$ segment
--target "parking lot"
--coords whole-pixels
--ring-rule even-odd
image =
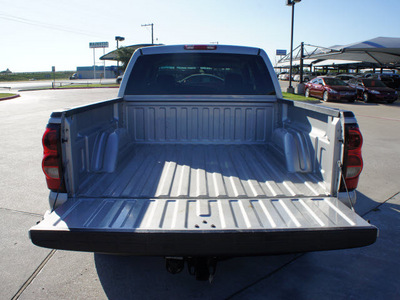
[[[364,169],[359,184],[356,211],[381,230],[377,243],[365,248],[277,256],[230,259],[219,263],[216,275],[212,283],[198,282],[185,271],[174,276],[166,272],[163,258],[118,256],[53,250],[36,247],[29,241],[28,229],[39,221],[48,207],[47,198],[48,192],[41,168],[42,149],[41,137],[51,112],[116,97],[118,89],[90,89],[86,90],[70,90],[22,92],[19,99],[0,101],[0,168],[1,172],[0,191],[0,238],[1,286],[0,299],[95,299],[166,299],[179,297],[185,299],[384,299],[400,299],[399,277],[400,273],[400,185],[399,181],[400,173],[398,158],[400,151],[400,100],[391,105],[356,102],[351,104],[330,102],[323,105],[354,111],[364,137],[363,155],[364,159]]]

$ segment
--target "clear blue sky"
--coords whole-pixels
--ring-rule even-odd
[[[59,70],[75,70],[77,66],[93,66],[93,52],[88,43],[108,41],[110,46],[106,51],[114,50],[116,46],[114,38],[118,34],[126,38],[122,46],[151,42],[150,28],[141,27],[142,24],[154,23],[154,35],[158,43],[169,44],[204,43],[217,42],[221,44],[230,44],[260,47],[266,50],[273,63],[275,49],[290,49],[290,34],[291,8],[285,5],[285,0],[144,0],[83,0],[12,0],[0,0],[0,71],[9,68],[12,72],[50,70],[53,65]],[[400,37],[400,0],[302,0],[295,8],[295,23],[294,46],[298,45],[303,41],[309,44],[328,46],[352,43],[381,36],[392,37]],[[96,64],[102,64],[98,59],[104,52],[99,48],[96,52]]]

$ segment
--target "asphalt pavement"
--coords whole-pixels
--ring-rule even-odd
[[[36,247],[29,240],[28,231],[42,216],[48,208],[47,198],[48,192],[40,166],[42,155],[41,137],[51,112],[116,97],[118,89],[92,89],[88,90],[53,90],[22,92],[19,98],[0,102],[0,175],[0,267],[0,299],[170,299],[174,298],[193,299],[400,299],[400,253],[400,171],[398,160],[400,149],[400,103],[387,104],[341,103],[324,103],[324,105],[355,111],[364,139],[363,153],[364,169],[360,179],[356,211],[379,228],[380,234],[376,243],[365,248],[288,255],[231,259],[219,263],[216,275],[212,283],[196,281],[186,270],[174,276],[166,272],[163,258],[121,256],[54,250]]]

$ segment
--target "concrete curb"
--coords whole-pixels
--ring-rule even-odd
[[[17,93],[16,95],[8,97],[0,98],[0,101],[13,99],[16,98],[20,97],[19,93],[18,95]]]
[[[28,89],[24,89],[18,90],[18,92],[33,91],[50,90],[67,90],[84,89],[100,89],[115,88],[119,88],[119,86],[109,86],[105,87],[80,87],[66,88],[60,87],[62,88],[46,88]]]
[[[119,86],[107,86],[103,87],[78,87],[66,88],[68,87],[64,88],[63,87],[52,89],[53,90],[60,90],[77,89],[96,89],[101,88],[99,89],[114,88],[119,88]]]

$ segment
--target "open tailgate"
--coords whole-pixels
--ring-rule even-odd
[[[44,247],[69,250],[163,256],[221,256],[262,255],[348,248],[365,246],[375,242],[377,235],[377,228],[367,222],[337,199],[332,197],[319,198],[249,199],[116,199],[83,198],[70,199],[63,205],[47,216],[38,224],[30,229],[30,236],[34,244]]]

